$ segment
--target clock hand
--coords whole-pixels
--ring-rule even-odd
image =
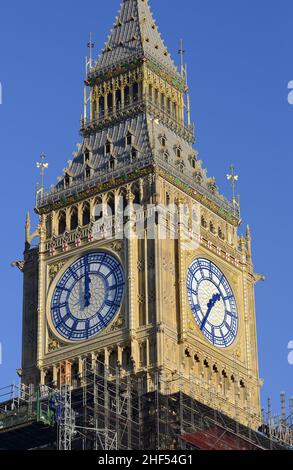
[[[203,330],[211,312],[213,308],[217,301],[220,301],[221,297],[222,296],[218,293],[216,294],[214,294],[212,298],[209,301],[207,305],[208,309],[201,326],[201,330]]]
[[[90,284],[91,280],[90,279],[88,270],[89,268],[87,259],[86,258],[85,271],[85,293],[84,297],[85,303],[85,307],[89,307],[90,303],[91,294],[90,291]]]

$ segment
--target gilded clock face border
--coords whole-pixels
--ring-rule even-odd
[[[124,289],[121,304],[111,322],[107,326],[107,327],[91,338],[79,341],[72,341],[65,338],[57,331],[52,321],[51,314],[51,302],[57,284],[69,267],[79,259],[87,254],[99,251],[106,253],[114,257],[121,265],[125,275],[126,273],[124,264],[121,258],[116,253],[109,249],[96,246],[92,246],[91,249],[88,248],[77,253],[73,257],[65,256],[55,261],[58,262],[63,261],[64,263],[62,267],[52,282],[50,284],[49,268],[53,263],[46,263],[46,303],[45,307],[46,327],[57,340],[68,346],[79,345],[83,345],[95,340],[104,334],[106,334],[119,316],[125,304],[126,293],[126,289]]]

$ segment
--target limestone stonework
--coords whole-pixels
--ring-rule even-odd
[[[184,73],[179,73],[161,39],[146,0],[124,0],[108,43],[96,65],[89,69],[87,81],[90,97],[90,109],[86,109],[81,126],[83,141],[62,178],[50,193],[42,192],[35,208],[40,217],[40,240],[38,249],[26,247],[24,273],[23,356],[23,380],[27,383],[40,381],[48,385],[60,382],[60,370],[65,362],[81,373],[83,359],[90,357],[137,374],[146,370],[150,377],[159,370],[164,383],[178,375],[178,382],[172,381],[173,392],[182,382],[187,394],[257,429],[260,420],[259,380],[254,293],[256,277],[252,266],[250,231],[245,238],[238,236],[239,215],[236,208],[220,195],[214,180],[208,177],[193,147],[194,133],[189,114],[189,92]],[[64,340],[53,326],[50,314],[52,295],[58,281],[70,265],[84,254],[100,250],[112,254],[122,265],[125,273],[126,290],[122,304],[113,322],[95,337],[83,342]],[[213,261],[225,275],[235,295],[239,316],[239,326],[236,341],[226,349],[216,348],[205,338],[194,320],[187,298],[187,272],[191,262],[200,256]],[[179,221],[177,226],[168,225],[166,240],[161,238],[159,222],[155,220],[153,237],[149,238],[146,226],[141,237],[114,239],[110,237],[119,224],[116,216],[119,197],[127,204],[141,204],[146,212],[148,205],[196,205],[200,218],[200,234],[195,245],[185,237],[191,220]],[[94,207],[107,203],[113,208],[112,215],[100,229],[104,236],[97,240],[93,237]],[[135,224],[128,215],[128,223]]]

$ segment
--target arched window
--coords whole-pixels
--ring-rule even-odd
[[[64,187],[67,188],[69,187],[70,183],[70,177],[67,173],[64,178]]]
[[[107,155],[111,154],[112,150],[112,144],[108,139],[105,144],[105,155]]]
[[[160,140],[161,144],[161,146],[165,148],[166,146],[166,137],[164,136],[162,136]]]
[[[121,109],[121,92],[122,91],[118,90],[116,92],[116,109],[119,110]]]
[[[176,149],[176,156],[177,158],[181,158],[181,149],[182,148],[178,147]]]
[[[130,102],[130,89],[128,85],[125,88],[124,93],[124,97],[125,105],[128,105]]]
[[[90,159],[90,152],[87,148],[84,153],[84,160],[86,164]]]
[[[100,117],[103,117],[104,115],[104,97],[102,96],[100,97],[99,98],[99,113]]]
[[[139,87],[138,83],[134,83],[133,86],[133,99],[134,103],[136,101],[138,101],[139,95]]]
[[[201,224],[203,228],[207,228],[207,223],[203,215],[201,218]]]
[[[130,131],[129,133],[128,131],[126,138],[126,146],[131,146],[133,143],[133,136]]]
[[[59,214],[58,225],[58,235],[62,235],[65,232],[66,228],[66,215],[64,211],[63,211]]]
[[[75,230],[78,226],[78,212],[76,207],[75,206],[72,210],[70,220],[70,230]]]
[[[112,93],[109,93],[107,96],[107,102],[108,112],[112,112],[113,108],[113,97]]]
[[[220,239],[224,240],[225,236],[224,238],[224,234],[221,227],[218,227],[218,235]]]
[[[82,225],[85,226],[89,224],[90,222],[90,207],[88,203],[85,203],[83,208],[82,221]]]
[[[94,216],[95,222],[104,216],[104,206],[101,199],[97,199],[96,204],[95,202],[94,212]]]

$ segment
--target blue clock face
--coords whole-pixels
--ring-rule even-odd
[[[235,298],[229,283],[225,276],[217,266],[209,260],[200,258],[193,261],[188,270],[187,277],[187,290],[189,303],[196,322],[202,332],[209,341],[215,346],[221,348],[225,348],[231,345],[236,339],[238,327],[238,313]]]
[[[76,261],[64,272],[57,284],[54,291],[51,303],[51,317],[54,327],[61,336],[67,340],[74,341],[83,341],[93,337],[102,331],[111,323],[121,306],[123,298],[125,283],[124,272],[122,267],[118,260],[108,253],[102,252],[95,252],[87,254]]]

